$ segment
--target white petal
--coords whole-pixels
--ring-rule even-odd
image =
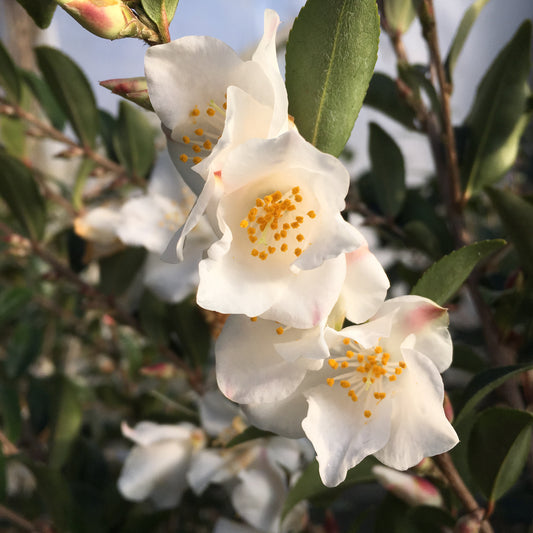
[[[239,413],[238,407],[223,396],[219,390],[213,390],[207,392],[198,400],[200,416],[202,423],[202,428],[210,435],[216,437],[231,425],[232,421]]]
[[[367,456],[382,448],[388,440],[391,422],[391,401],[382,401],[379,405],[372,404],[372,414],[370,418],[366,418],[363,413],[368,407],[362,397],[354,403],[347,395],[347,391],[336,384],[332,387],[325,385],[321,385],[307,392],[309,407],[307,416],[302,423],[302,427],[316,450],[321,479],[326,486],[336,486],[345,479],[347,471]]]
[[[185,184],[183,180],[174,167],[167,151],[162,151],[158,153],[154,168],[152,171],[148,185],[147,192],[150,195],[161,196],[173,200],[180,201],[183,197],[183,191]]]
[[[384,300],[390,284],[383,268],[375,256],[371,253],[366,245],[362,245],[356,251],[346,254],[347,270],[345,282],[342,291],[341,298],[348,320],[355,323],[362,323],[375,314]]]
[[[214,450],[209,449],[202,450],[193,456],[190,467],[187,473],[187,480],[194,492],[198,495],[202,493],[211,483],[224,481],[232,476],[226,467],[227,459],[221,454],[219,450]]]
[[[107,207],[104,206],[91,209],[81,216],[75,219],[74,223],[74,227],[77,234],[85,239],[105,245],[111,244],[116,241],[118,229],[122,220],[119,207],[111,205]]]
[[[121,430],[124,436],[136,443],[142,446],[148,446],[155,443],[166,440],[186,440],[190,439],[192,433],[196,428],[192,424],[184,423],[177,425],[164,425],[155,423],[148,421],[139,422],[134,428],[129,427],[126,423],[121,423]]]
[[[398,470],[404,470],[413,466],[424,458],[443,453],[447,451],[457,444],[458,438],[453,428],[444,415],[443,398],[444,391],[441,377],[433,363],[423,355],[414,350],[404,348],[402,351],[407,365],[407,369],[398,380],[398,385],[402,387],[393,400],[392,422],[390,436],[386,445],[374,455],[383,463]]]
[[[301,465],[300,459],[302,454],[302,450],[299,441],[282,437],[272,437],[267,440],[267,454],[271,462],[274,462],[290,472],[295,472]]]
[[[262,533],[256,529],[246,525],[242,524],[223,518],[219,518],[216,523],[214,528],[213,533]]]
[[[158,507],[163,508],[171,508],[179,502],[182,494],[187,487],[185,476],[188,466],[192,447],[179,441],[165,441],[153,444],[147,447],[135,446],[127,458],[118,481],[118,488],[122,495],[127,499],[135,501],[141,501],[151,496]]]
[[[217,381],[220,389],[228,398],[239,403],[259,403],[270,402],[285,398],[293,392],[304,378],[307,368],[305,359],[290,363],[285,360],[276,352],[273,343],[280,336],[276,333],[277,323],[261,320],[252,323],[249,318],[238,315],[229,317],[215,346],[216,358]],[[286,334],[293,334],[293,329]]]

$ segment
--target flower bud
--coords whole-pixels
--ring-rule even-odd
[[[483,511],[479,509],[471,513],[463,516],[458,520],[454,529],[454,533],[479,533],[481,525],[483,518]]]
[[[148,28],[138,20],[133,11],[120,0],[57,0],[58,4],[74,18],[84,27],[97,36],[111,40],[126,37],[137,37],[158,42],[159,40],[153,31]]]
[[[152,111],[153,109],[149,99],[146,78],[144,77],[134,77],[132,78],[122,78],[106,80],[100,82],[100,85],[108,89],[115,94],[117,94],[135,103],[140,106]]]
[[[397,471],[384,466],[376,465],[372,470],[378,481],[385,489],[412,506],[423,505],[442,507],[443,503],[442,496],[436,487],[426,479]]]

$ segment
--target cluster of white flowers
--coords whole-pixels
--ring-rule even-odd
[[[187,258],[186,242],[204,213],[212,226],[214,237],[199,265],[198,304],[207,309],[230,315],[215,348],[218,386],[228,398],[240,404],[253,425],[290,437],[308,437],[316,451],[323,483],[333,487],[344,480],[347,470],[372,453],[384,464],[404,471],[424,458],[447,451],[457,443],[457,435],[443,413],[443,386],[440,373],[450,365],[452,354],[447,311],[424,297],[407,296],[384,301],[390,282],[360,232],[341,217],[350,177],[339,160],[316,149],[301,137],[288,114],[287,96],[276,58],[275,39],[279,18],[275,12],[266,10],[264,35],[250,61],[243,61],[223,43],[210,37],[187,37],[148,50],[145,63],[150,99],[167,135],[170,156],[198,198],[185,223],[173,237],[165,253],[166,260]],[[355,324],[340,330],[346,319]]]

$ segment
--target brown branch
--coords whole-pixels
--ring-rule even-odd
[[[448,453],[444,453],[433,458],[439,468],[449,483],[450,486],[464,506],[468,513],[477,513],[481,511],[484,517],[484,513],[471,493],[464,483]],[[492,525],[485,519],[481,524],[480,532],[484,533],[493,533]]]
[[[3,505],[0,505],[0,518],[3,518],[22,529],[22,530],[34,533],[38,531],[36,527],[29,521],[20,515],[9,509]]]

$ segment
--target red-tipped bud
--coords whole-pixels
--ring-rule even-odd
[[[153,110],[148,93],[146,78],[142,77],[134,77],[132,78],[122,78],[106,80],[100,82],[100,85],[121,96],[135,103],[140,106],[149,110]]]
[[[483,511],[479,509],[467,515],[465,515],[458,520],[454,529],[454,533],[479,533],[481,525],[483,518]]]
[[[385,489],[412,506],[423,505],[442,507],[443,501],[441,494],[435,486],[427,480],[423,478],[400,472],[384,466],[376,465],[372,470],[378,481]]]
[[[176,373],[176,369],[173,365],[166,363],[157,363],[152,365],[146,366],[140,369],[140,374],[147,376],[160,378],[164,379],[168,379],[174,377]]]

